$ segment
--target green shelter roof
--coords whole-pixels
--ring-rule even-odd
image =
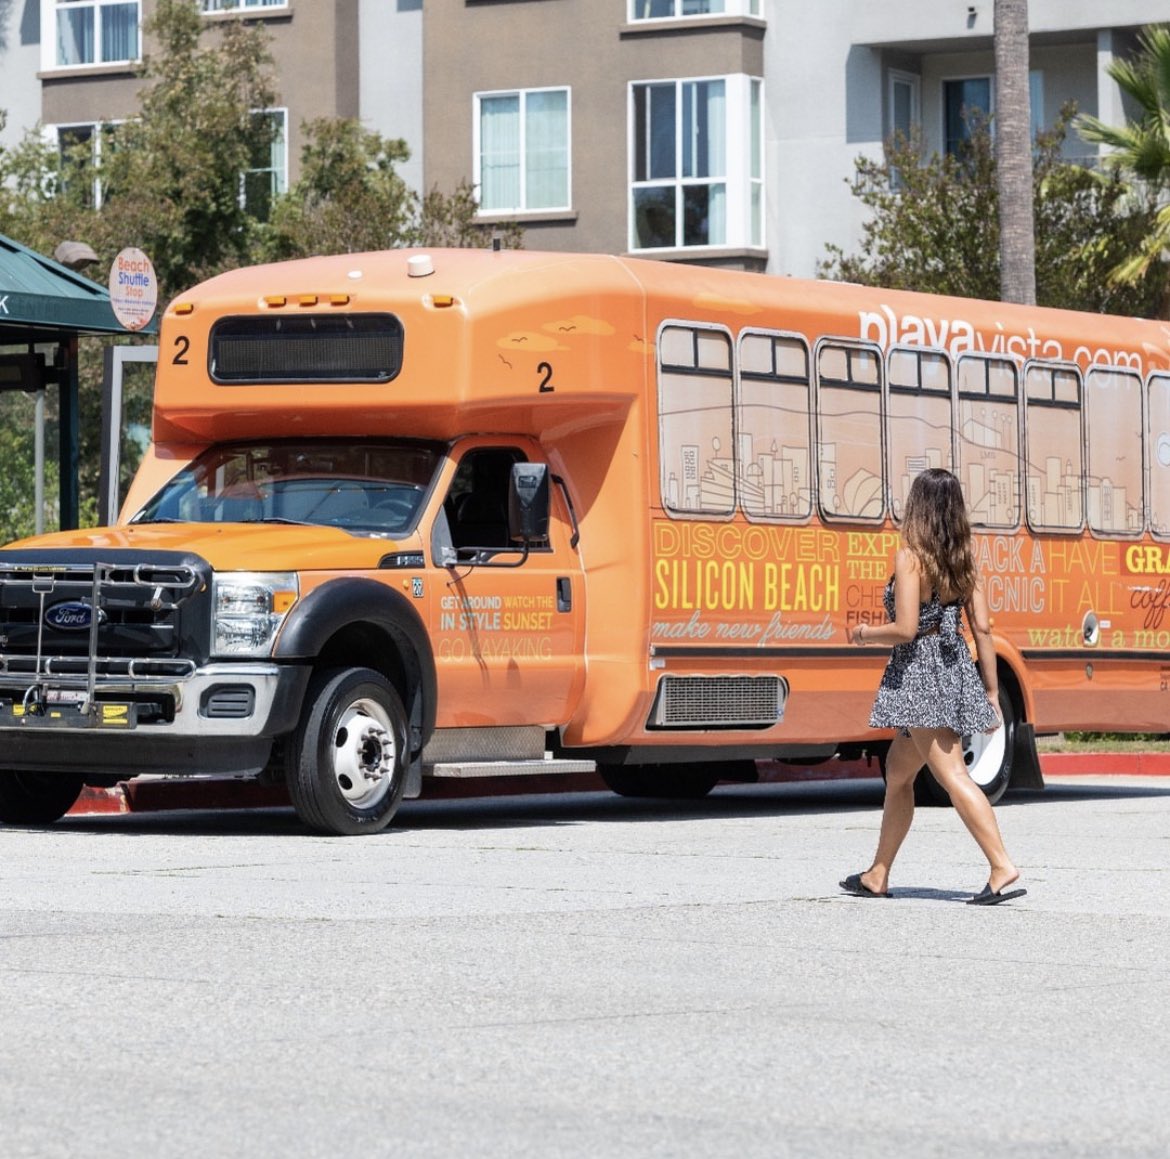
[[[9,328],[20,333],[10,340],[20,341],[31,331],[48,331],[99,334],[132,334],[115,318],[107,288],[5,236],[0,233],[0,345],[5,342]],[[155,319],[137,333],[154,333],[158,327]]]

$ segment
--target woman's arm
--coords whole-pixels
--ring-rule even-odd
[[[914,638],[918,629],[921,599],[921,572],[916,556],[909,548],[903,547],[896,552],[894,568],[895,619],[882,625],[861,623],[853,629],[850,636],[852,642],[859,645],[874,644],[891,646],[907,642]]]
[[[981,580],[979,580],[966,607],[966,613],[974,640],[980,673],[989,699],[998,710],[998,678],[996,658],[991,630],[991,622]]]

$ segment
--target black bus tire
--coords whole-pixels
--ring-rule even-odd
[[[286,778],[290,798],[301,820],[314,831],[338,835],[355,835],[377,832],[387,827],[399,807],[405,786],[408,761],[407,720],[400,697],[388,680],[370,668],[322,670],[311,679],[301,720],[287,747]]]
[[[0,822],[15,825],[45,825],[56,821],[66,814],[79,797],[84,781],[81,774],[17,771],[0,773]]]

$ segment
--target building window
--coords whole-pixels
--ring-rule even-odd
[[[251,216],[261,221],[269,220],[274,199],[287,191],[287,109],[274,109],[254,113],[257,119],[269,122],[271,129],[271,139],[259,145],[254,152],[251,166],[243,175],[241,181],[241,197],[243,205]]]
[[[993,110],[991,77],[984,76],[943,81],[945,150],[948,155],[958,156],[963,152],[973,132],[989,121]]]
[[[900,137],[907,141],[911,140],[915,129],[919,126],[921,118],[920,107],[920,80],[917,75],[891,70],[889,74],[887,137]]]
[[[50,67],[65,67],[125,63],[138,60],[140,55],[139,34],[140,0],[57,0],[48,13],[42,4],[42,17],[49,16],[47,24],[54,29],[55,54]]]
[[[762,0],[629,0],[630,21],[673,19],[712,15],[735,15],[760,16],[762,7]]]
[[[975,129],[986,123],[993,132],[994,92],[993,78],[985,76],[943,81],[945,149],[948,154],[958,155]],[[1030,70],[1029,78],[1030,131],[1034,140],[1045,128],[1044,97],[1044,73],[1040,70]],[[909,80],[915,83],[913,98],[914,120],[917,120],[917,77],[891,72],[891,130],[898,131],[898,101],[894,86],[901,80]]]
[[[205,13],[236,12],[248,10],[278,7],[282,8],[288,6],[288,0],[200,0],[202,9]]]
[[[696,247],[762,245],[763,224],[763,145],[761,81],[735,74],[729,77],[634,84],[631,89],[632,180],[631,185],[631,250]]]
[[[50,127],[49,132],[55,137],[60,167],[60,179],[64,187],[71,187],[76,180],[86,182],[85,187],[80,190],[82,203],[88,207],[100,209],[103,203],[104,185],[101,176],[103,154],[109,154],[115,146],[116,123],[82,123]]]
[[[570,209],[570,122],[569,89],[559,88],[476,94],[475,140],[476,182],[481,213],[563,210]]]

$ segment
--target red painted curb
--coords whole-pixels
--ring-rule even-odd
[[[1046,777],[1081,776],[1138,776],[1161,777],[1170,776],[1170,753],[1158,752],[1121,753],[1053,753],[1041,754],[1040,761],[1042,772]]]
[[[180,809],[217,810],[289,806],[286,788],[239,778],[208,778],[176,778],[123,782],[111,788],[85,788],[69,816],[137,813]],[[486,780],[428,780],[424,788],[424,799],[458,799],[471,797],[597,791],[606,789],[601,777],[592,773],[567,776],[503,777]],[[1039,758],[1045,778],[1105,776],[1170,777],[1170,753],[1043,753]],[[819,765],[797,766],[774,762],[759,762],[760,783],[803,782],[875,778],[880,776],[876,762],[829,760]]]

